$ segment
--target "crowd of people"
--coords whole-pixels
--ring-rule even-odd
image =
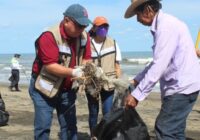
[[[101,67],[106,76],[110,78],[120,78],[121,73],[120,62],[122,58],[120,50],[116,40],[108,35],[110,25],[109,20],[105,16],[99,15],[92,22],[88,17],[88,13],[85,7],[79,4],[72,4],[64,11],[62,21],[56,25],[49,28],[39,36],[35,42],[36,52],[36,57],[33,63],[32,70],[32,75],[29,87],[29,93],[34,105],[34,140],[48,140],[49,138],[52,119],[54,109],[56,109],[60,130],[59,138],[62,140],[77,140],[77,130],[76,105],[75,105],[77,89],[73,88],[73,78],[81,78],[83,74],[82,70],[79,66],[84,65],[89,62]],[[161,108],[155,122],[155,132],[157,140],[174,140],[176,139],[185,140],[185,131],[187,118],[193,107],[197,99],[200,88],[200,81],[199,76],[200,66],[197,55],[200,56],[199,50],[195,48],[190,33],[186,24],[177,18],[162,11],[162,5],[160,0],[132,0],[130,5],[126,11],[124,17],[129,18],[136,16],[137,21],[145,26],[149,26],[153,37],[153,60],[148,66],[130,81],[130,85],[133,89],[123,102],[126,109],[137,107],[138,103],[146,99],[157,82],[160,82],[161,102]],[[96,139],[92,132],[98,124],[99,104],[101,100],[102,112],[103,116],[110,111],[112,107],[113,99],[115,88],[112,84],[105,84],[101,90],[99,99],[92,97],[86,87],[86,95],[88,103],[88,108],[89,112],[88,119],[90,134],[92,140]],[[12,60],[12,71],[10,91],[15,87],[16,91],[21,91],[18,87],[19,77],[19,61],[18,63],[19,54],[15,54]],[[87,33],[86,28],[91,24],[93,25]]]

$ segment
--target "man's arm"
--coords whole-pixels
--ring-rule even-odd
[[[118,60],[115,64],[115,69],[117,78],[119,78],[121,74],[121,68],[119,63]]]
[[[157,31],[156,43],[155,41],[153,60],[149,68],[144,75],[143,79],[141,80],[136,88],[131,94],[139,101],[141,101],[145,99],[150,93],[154,86],[159,80],[162,75],[167,68],[169,64],[170,63],[176,49],[177,43],[177,36],[179,35],[175,34],[172,30],[162,30],[158,32]]]
[[[72,76],[72,70],[74,69],[70,68],[67,68],[59,64],[55,63],[52,64],[44,65],[44,67],[48,72],[56,75],[61,77]]]
[[[116,60],[115,65],[115,69],[117,77],[118,79],[120,77],[121,73],[120,61],[122,60],[121,52],[117,42],[115,40],[116,50],[116,58],[115,62]]]

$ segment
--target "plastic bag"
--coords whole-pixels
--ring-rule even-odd
[[[121,108],[114,111],[107,113],[100,122],[94,130],[94,134],[97,138],[99,140],[150,140],[150,137],[147,128],[145,124],[135,109],[130,109],[126,110],[123,108]]]
[[[0,126],[4,126],[7,125],[7,124],[9,120],[9,114],[5,109],[5,104],[1,96],[1,93],[0,96]]]

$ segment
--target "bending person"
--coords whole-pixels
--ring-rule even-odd
[[[67,10],[63,13],[64,17],[62,21],[58,24],[52,27],[51,27],[38,38],[35,43],[36,45],[37,55],[33,64],[32,73],[32,78],[30,83],[29,92],[34,104],[35,113],[34,124],[34,136],[35,140],[48,140],[49,138],[54,109],[56,109],[58,119],[60,126],[60,132],[59,139],[64,140],[77,140],[76,111],[75,103],[76,97],[76,91],[72,87],[72,77],[82,77],[83,71],[79,68],[75,68],[75,66],[80,65],[86,62],[91,59],[91,51],[90,46],[89,35],[83,30],[88,26],[90,22],[88,18],[87,10],[82,6],[78,4],[73,4],[67,8]],[[56,80],[63,79],[61,84],[58,88],[58,93],[54,97],[50,98],[45,96],[44,92],[52,88],[58,82],[54,82],[52,85],[48,85],[47,78],[50,74],[50,79]],[[39,79],[39,83],[42,87],[47,89],[45,90],[36,89],[35,83],[36,84],[38,79],[42,72],[44,72],[44,79]]]
[[[125,102],[126,107],[136,107],[139,102],[144,100],[149,94],[152,89],[158,81],[160,82],[161,96],[162,103],[159,115],[157,117],[155,125],[155,130],[156,136],[158,140],[176,140],[174,139],[185,140],[185,135],[186,121],[188,116],[192,109],[197,99],[200,88],[200,81],[199,76],[200,66],[195,52],[195,48],[190,34],[188,28],[185,23],[184,23],[175,17],[165,13],[160,10],[162,6],[159,0],[134,0],[127,10],[125,14],[125,18],[129,18],[135,15],[137,16],[137,21],[146,26],[150,26],[153,37],[153,61],[140,73],[134,78],[133,83],[136,87],[126,99]]]

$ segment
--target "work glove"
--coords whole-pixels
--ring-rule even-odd
[[[83,70],[79,67],[72,70],[72,76],[74,77],[78,77],[79,78],[83,76]]]

